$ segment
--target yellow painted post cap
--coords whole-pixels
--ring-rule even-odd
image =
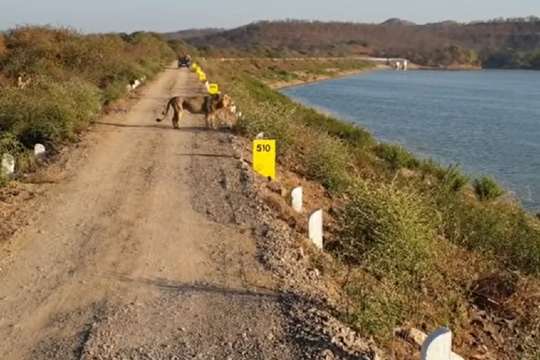
[[[214,83],[212,83],[208,85],[208,90],[209,94],[213,95],[221,93],[220,92],[218,84]]]

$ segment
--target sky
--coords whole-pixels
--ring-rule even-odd
[[[392,17],[396,17],[420,23],[433,22],[445,20],[469,21],[490,19],[499,17],[540,16],[540,0],[343,0],[196,0],[190,1],[178,0],[26,0],[0,0],[0,30],[5,30],[17,25],[38,24],[43,25],[68,26],[84,32],[129,32],[143,30],[164,32],[192,28],[217,27],[231,28],[259,20],[285,19],[326,20],[333,20],[363,22],[380,22]]]

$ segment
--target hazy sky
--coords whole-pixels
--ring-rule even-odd
[[[421,23],[450,19],[461,21],[481,20],[504,16],[509,17],[535,15],[540,16],[540,0],[344,0],[196,0],[190,1],[178,0],[36,0],[0,0],[0,29],[6,29],[18,24],[38,24],[67,25],[86,32],[127,31],[144,30],[167,31],[196,27],[231,27],[245,24],[257,20],[293,18],[298,19],[338,20],[368,22],[379,22],[391,17],[397,17]]]

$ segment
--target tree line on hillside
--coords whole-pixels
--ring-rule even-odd
[[[210,33],[185,40],[206,54],[221,56],[261,56],[278,57],[301,56],[343,56],[366,55],[389,57],[406,57],[417,64],[433,66],[467,65],[500,68],[523,68],[540,69],[538,58],[540,47],[540,19],[533,17],[527,18],[499,19],[483,22],[475,22],[463,24],[449,21],[423,25],[417,25],[396,19],[380,24],[365,24],[340,22],[301,21],[295,20],[258,22],[230,30]]]

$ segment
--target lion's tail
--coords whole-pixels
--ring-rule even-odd
[[[176,97],[172,97],[168,102],[165,109],[162,111],[163,118],[156,118],[156,121],[159,122],[163,121],[167,116],[170,110],[170,109],[173,105],[173,104],[177,99]]]

